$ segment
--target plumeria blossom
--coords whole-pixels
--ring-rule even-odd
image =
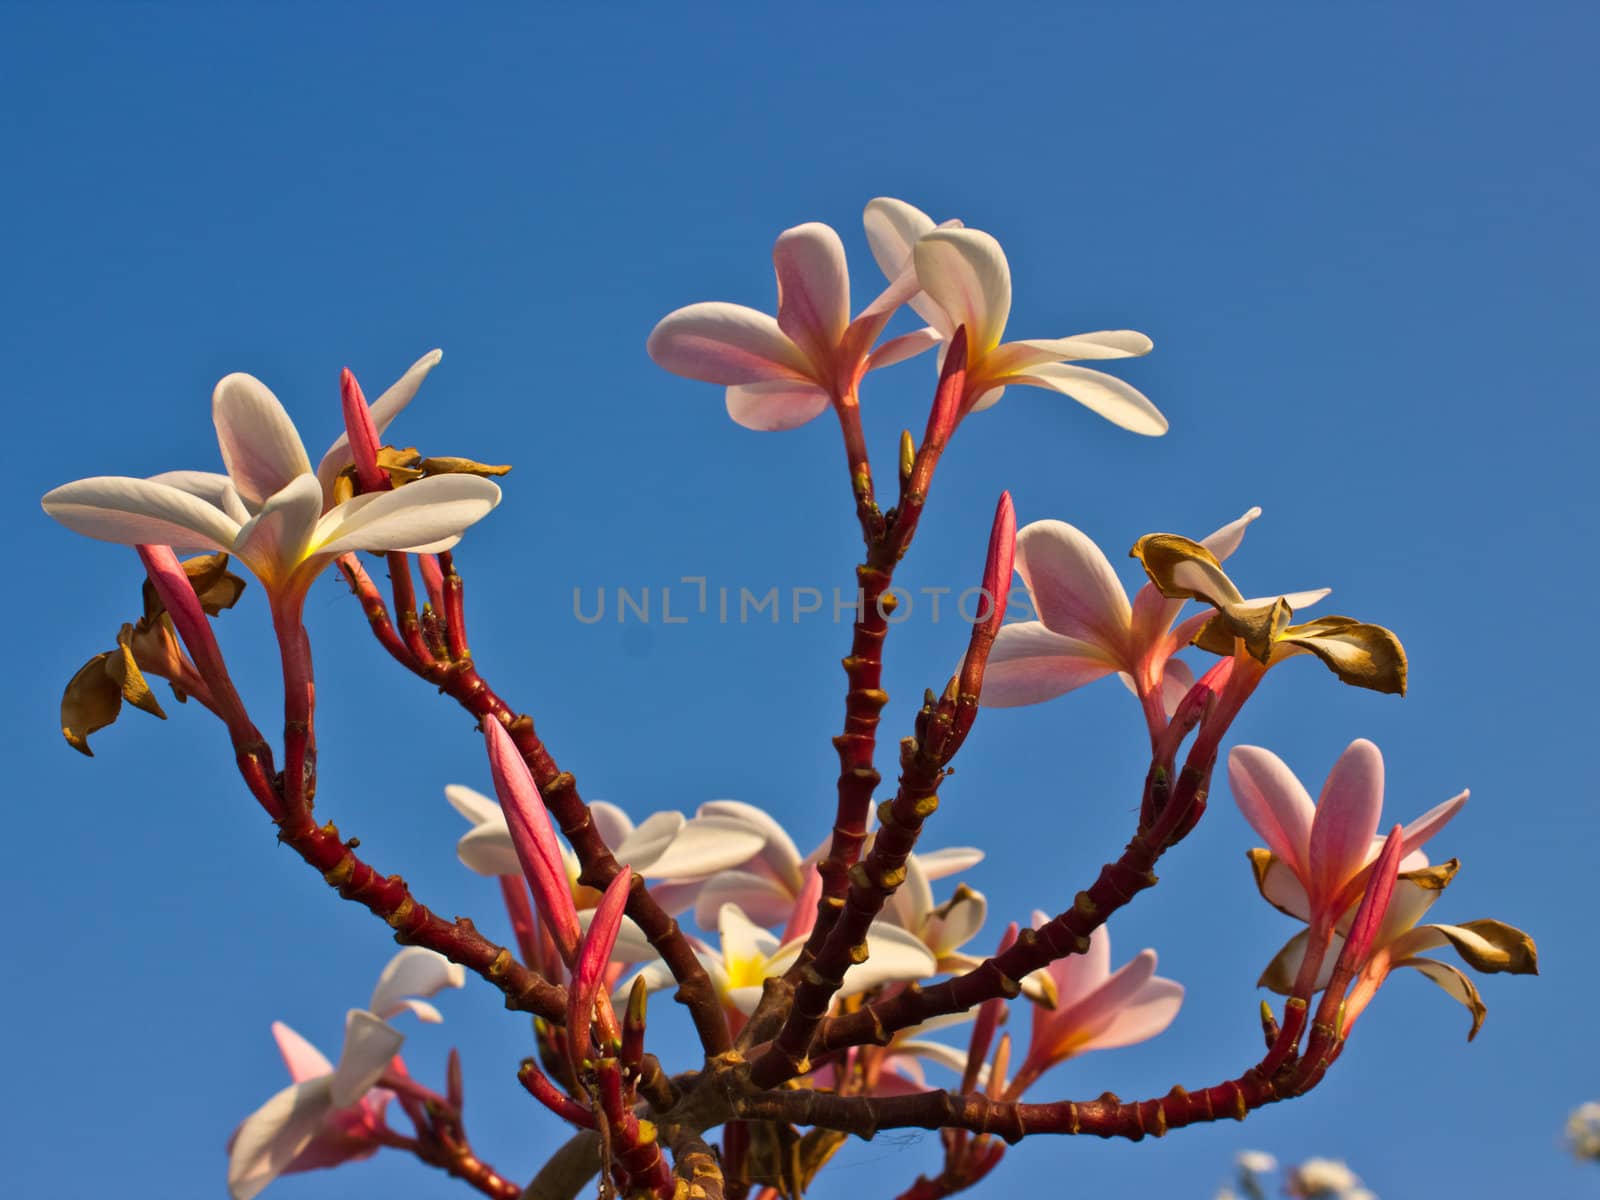
[[[1477,1035],[1487,1010],[1473,981],[1454,965],[1421,955],[1426,951],[1452,947],[1466,964],[1480,973],[1537,974],[1537,952],[1534,942],[1525,932],[1497,920],[1483,919],[1456,924],[1420,924],[1424,916],[1453,880],[1459,866],[1455,860],[1436,866],[1421,866],[1401,873],[1382,922],[1359,969],[1345,1006],[1344,1028],[1346,1032],[1394,968],[1412,967],[1469,1010],[1472,1020],[1468,1040]],[[1304,931],[1290,940],[1268,966],[1259,983],[1280,994],[1291,994],[1307,950],[1310,931]],[[1343,929],[1334,935],[1315,988],[1325,988],[1344,944]]]
[[[1219,556],[1206,546],[1178,535],[1159,533],[1142,536],[1130,551],[1141,563],[1154,586],[1169,599],[1195,599],[1211,605],[1217,612],[1195,633],[1193,644],[1209,652],[1234,658],[1236,678],[1258,681],[1263,670],[1297,654],[1312,653],[1345,683],[1385,693],[1404,694],[1408,661],[1397,637],[1388,629],[1341,616],[1326,616],[1301,624],[1291,624],[1299,596],[1289,593],[1262,599],[1247,599],[1220,566]]]
[[[935,1086],[928,1083],[923,1063],[931,1063],[950,1070],[959,1078],[966,1067],[968,1052],[918,1035],[970,1021],[973,1014],[963,1013],[939,1018],[896,1032],[886,1046],[851,1047],[838,1059],[822,1066],[808,1077],[811,1086],[830,1090],[877,1096],[907,1095],[930,1090]]]
[[[262,582],[275,606],[294,610],[317,574],[338,555],[354,550],[428,552],[446,549],[498,504],[501,492],[492,482],[469,475],[446,475],[422,479],[394,491],[371,493],[334,504],[333,484],[349,453],[338,441],[324,457],[320,473],[314,471],[296,428],[273,393],[253,376],[235,373],[220,380],[213,395],[213,416],[226,474],[187,470],[167,472],[147,479],[103,475],[58,486],[43,498],[44,511],[76,532],[110,542],[221,550],[237,556]],[[374,418],[386,424],[410,398],[437,357],[429,355],[372,406]]]
[[[882,917],[917,937],[935,957],[937,969],[942,972],[967,970],[979,964],[981,959],[961,952],[961,948],[979,932],[986,917],[987,903],[983,894],[963,884],[958,885],[953,896],[942,905],[935,905],[930,881],[918,856],[913,853],[906,858],[906,878],[887,900],[882,911]]]
[[[936,227],[927,215],[899,201],[876,200],[868,208],[867,233],[875,257],[889,279],[899,280],[910,264],[921,292],[910,301],[946,343],[958,327],[966,326],[968,341],[966,387],[960,414],[992,407],[1009,384],[1034,386],[1065,394],[1123,428],[1153,436],[1166,432],[1168,421],[1141,392],[1117,378],[1095,370],[1069,365],[1072,361],[1117,359],[1147,354],[1154,344],[1144,334],[1128,330],[1101,331],[1053,339],[1030,339],[1001,343],[1011,306],[1011,274],[1003,249],[990,234],[967,228]]]
[[[1157,953],[1148,948],[1113,973],[1110,968],[1109,932],[1101,925],[1091,935],[1087,952],[1056,960],[1039,972],[1049,976],[1056,999],[1054,1010],[1035,1006],[1028,1053],[1006,1092],[1009,1099],[1021,1095],[1045,1070],[1085,1052],[1129,1046],[1155,1037],[1169,1027],[1181,1006],[1185,988],[1175,981],[1155,976]],[[1032,915],[1035,930],[1047,923],[1048,915],[1037,911]]]
[[[621,807],[600,800],[590,804],[591,819],[616,859],[647,880],[659,881],[651,891],[670,913],[691,906],[700,887],[717,872],[744,863],[763,850],[768,831],[766,823],[757,824],[742,815],[742,810],[760,811],[731,801],[705,804],[694,819],[672,810],[654,813],[636,827]],[[446,800],[474,826],[457,842],[460,861],[481,876],[522,875],[505,814],[497,801],[461,784],[445,787]],[[581,867],[571,848],[561,841],[559,848],[581,925],[585,927],[601,894],[578,883]],[[642,962],[654,957],[655,952],[631,918],[625,918],[613,954],[619,962]]]
[[[1269,846],[1251,855],[1262,897],[1280,909],[1314,926],[1333,930],[1361,898],[1369,868],[1382,850],[1384,839],[1377,836],[1383,803],[1384,771],[1381,751],[1369,740],[1358,739],[1350,744],[1331,770],[1315,804],[1290,768],[1268,749],[1239,745],[1230,752],[1228,764],[1232,793],[1244,817]],[[1403,827],[1399,869],[1404,872],[1428,866],[1419,848],[1448,823],[1467,801],[1469,793],[1464,790]]]
[[[778,926],[787,925],[828,842],[803,858],[791,837],[776,820],[756,806],[729,800],[704,803],[697,811],[697,819],[722,817],[740,820],[762,831],[766,840],[758,853],[747,861],[720,872],[698,885],[698,895],[694,902],[696,922],[706,930],[717,927],[721,906],[733,902],[759,925]],[[983,860],[983,851],[969,847],[954,847],[918,854],[920,868],[926,880],[935,881],[968,868]],[[669,896],[675,885],[668,885]]]
[[[371,1156],[380,1147],[389,1092],[375,1088],[405,1039],[387,1020],[408,1010],[427,1022],[441,1020],[437,1010],[423,999],[447,987],[462,987],[464,970],[430,950],[410,946],[394,957],[380,977],[367,1010],[351,1009],[346,1018],[344,1041],[337,1066],[285,1023],[274,1023],[272,1030],[293,1082],[244,1120],[229,1142],[228,1187],[233,1200],[251,1200],[281,1174],[335,1166]]]
[[[1144,584],[1130,601],[1106,555],[1087,535],[1065,522],[1048,520],[1031,523],[1017,533],[1015,564],[1039,619],[1002,626],[990,655],[982,695],[984,705],[1007,707],[1038,703],[1066,693],[1109,674],[1117,672],[1142,700],[1153,737],[1165,726],[1165,720],[1194,681],[1188,666],[1172,656],[1186,645],[1214,615],[1205,610],[1174,626],[1184,600],[1167,598],[1151,583]],[[1262,513],[1255,506],[1199,543],[1220,562],[1237,550],[1249,525]],[[1286,599],[1299,609],[1328,595],[1327,588],[1290,594]]]
[[[693,938],[697,956],[708,971],[718,995],[731,1016],[748,1016],[757,1006],[765,979],[780,976],[792,965],[806,941],[803,933],[785,942],[749,918],[736,904],[724,903],[716,920],[720,938],[720,952]],[[860,994],[887,983],[921,979],[935,973],[935,958],[918,938],[881,919],[870,926],[867,938],[870,957],[849,969],[837,994],[840,998]],[[665,963],[651,962],[638,973],[652,992],[672,985],[674,980]],[[614,993],[614,1002],[623,999],[632,985],[631,979]]]
[[[906,359],[934,346],[940,338],[931,328],[905,334],[872,348],[888,320],[917,290],[916,275],[907,268],[858,316],[851,321],[848,269],[843,245],[833,228],[813,221],[782,232],[772,252],[778,283],[777,317],[741,305],[706,301],[681,308],[661,319],[647,341],[647,352],[658,365],[678,375],[727,386],[727,409],[736,422],[749,428],[771,431],[795,428],[821,414],[832,403],[853,403],[858,382],[865,372]]]

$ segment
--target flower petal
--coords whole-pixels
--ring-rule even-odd
[[[1098,986],[1084,994],[1074,1003],[1064,999],[1058,1002],[1058,1008],[1051,1022],[1056,1036],[1068,1039],[1074,1043],[1074,1050],[1081,1048],[1087,1040],[1110,1026],[1117,1014],[1138,995],[1152,979],[1158,957],[1153,950],[1146,949],[1109,976]]]
[[[297,430],[277,398],[261,381],[247,374],[235,373],[224,377],[216,386],[213,396],[213,417],[223,461],[237,491],[247,504],[259,506],[290,483],[298,475],[311,474],[311,465]]]
[[[1107,1050],[1139,1043],[1159,1035],[1171,1024],[1180,1009],[1184,995],[1184,986],[1172,980],[1156,977],[1148,980],[1142,989],[1122,1005],[1106,1026],[1083,1046],[1083,1050]]]
[[[1248,823],[1267,843],[1272,852],[1303,882],[1309,877],[1308,859],[1311,833],[1317,812],[1309,794],[1287,765],[1272,752],[1260,747],[1236,745],[1229,754],[1229,780],[1235,801]]]
[[[67,527],[86,536],[126,545],[167,545],[182,548],[204,548],[231,551],[240,526],[216,507],[187,492],[167,484],[129,477],[104,476],[81,479],[54,489],[42,498],[43,511]]]
[[[224,474],[191,470],[176,470],[149,476],[151,482],[163,483],[195,496],[218,508],[242,526],[250,519],[249,509],[244,505],[229,477]]]
[[[950,327],[966,325],[969,339],[969,362],[976,362],[998,346],[1008,318],[1011,299],[1011,282],[1008,263],[998,242],[986,232],[964,229],[937,229],[923,236],[912,249],[920,288],[947,314]]]
[[[1099,988],[1111,977],[1109,933],[1102,924],[1091,933],[1089,948],[1082,954],[1059,959],[1044,968],[1055,984],[1055,1011],[1062,1013],[1074,1007]],[[1046,922],[1045,914],[1036,911],[1033,916],[1033,927],[1037,929]]]
[[[782,330],[774,317],[751,308],[723,302],[702,302],[677,309],[658,322],[647,340],[647,352],[659,366],[675,374],[707,382],[730,385],[779,380],[812,381],[813,366],[802,351]]]
[[[1455,796],[1431,809],[1420,817],[1408,823],[1402,830],[1403,853],[1412,853],[1428,841],[1451,820],[1471,796],[1469,790],[1464,790]]]
[[[1314,907],[1335,902],[1341,892],[1363,869],[1381,815],[1384,777],[1382,756],[1377,747],[1367,739],[1356,739],[1343,753],[1330,772],[1318,800],[1309,838],[1306,884]]]
[[[709,816],[690,819],[660,856],[650,863],[644,872],[648,878],[683,879],[703,877],[747,862],[761,850],[765,838],[739,818]]]
[[[1452,965],[1426,958],[1410,958],[1394,964],[1415,968],[1470,1011],[1472,1019],[1468,1040],[1473,1040],[1481,1029],[1487,1010],[1475,985],[1462,971]]]
[[[613,850],[622,845],[625,840],[634,830],[635,826],[631,819],[620,806],[604,801],[595,801],[590,804],[590,816],[598,832],[608,848]]]
[[[459,861],[476,873],[490,877],[503,875],[520,876],[522,872],[509,827],[502,816],[498,822],[487,822],[472,829],[458,840],[457,850]]]
[[[611,961],[615,963],[630,964],[646,963],[659,957],[658,951],[651,945],[643,932],[632,919],[624,916],[620,924],[611,952]],[[578,911],[578,921],[580,929],[586,932],[594,921],[596,909],[589,908]]]
[[[664,811],[653,814],[632,830],[613,848],[613,855],[619,861],[641,872],[649,868],[668,848],[686,824],[686,818],[677,811]]]
[[[885,983],[922,979],[935,973],[937,965],[933,955],[917,936],[882,920],[871,923],[867,937],[869,958],[848,968],[838,994],[842,996],[856,995]]]
[[[868,202],[863,215],[863,223],[870,250],[878,266],[889,280],[895,281],[912,265],[914,245],[936,227],[932,218],[910,204],[889,197],[880,197]],[[943,310],[924,293],[919,291],[907,301],[910,307],[944,336],[949,336],[954,329]]]
[[[1040,621],[1003,625],[992,646],[981,690],[981,703],[990,707],[1012,707],[1048,701],[1120,669],[1120,664],[1097,645],[1052,632]]]
[[[227,1185],[232,1200],[252,1200],[287,1168],[301,1151],[315,1138],[334,1107],[329,1099],[331,1075],[286,1087],[246,1118],[235,1134],[230,1145]]]
[[[868,355],[867,370],[874,370],[904,361],[938,345],[942,339],[940,332],[931,325],[890,339],[880,345]]]
[[[267,499],[255,517],[241,529],[233,551],[265,584],[281,583],[305,557],[322,513],[323,493],[314,476],[308,474],[295,477],[290,483]]]
[[[905,877],[902,883],[888,898],[882,909],[882,918],[901,928],[920,936],[934,908],[932,889],[916,855],[911,853],[904,864]]]
[[[830,401],[827,391],[807,381],[778,380],[731,386],[726,391],[726,409],[736,423],[746,428],[762,432],[783,431],[799,427],[816,418],[828,408]]]
[[[370,1012],[353,1008],[347,1013],[344,1043],[339,1062],[329,1082],[329,1095],[334,1108],[344,1108],[356,1103],[375,1085],[404,1041],[404,1035]]]
[[[1015,565],[1027,586],[1040,621],[1052,632],[1094,644],[1112,661],[1130,670],[1128,641],[1131,627],[1131,607],[1123,586],[1101,549],[1083,532],[1062,521],[1049,520],[1030,523],[1017,533]]]
[[[763,961],[772,958],[779,948],[779,940],[767,930],[754,924],[737,904],[725,903],[719,909],[717,923],[721,941],[723,962],[731,967],[735,964],[758,959]]]
[[[1262,510],[1259,506],[1253,506],[1238,518],[1220,528],[1199,541],[1220,562],[1226,560],[1238,549],[1249,526],[1260,517]]]
[[[1033,366],[1066,361],[1119,359],[1147,354],[1153,347],[1151,340],[1144,334],[1129,329],[1088,333],[1057,339],[1022,339],[1002,344],[988,360],[989,371],[998,377],[1024,373]]]
[[[736,905],[759,925],[770,926],[786,923],[796,904],[796,894],[769,876],[741,870],[727,870],[718,873],[705,882],[695,902],[695,920],[701,927],[709,929],[717,927],[719,910],[726,904]]]
[[[319,525],[312,550],[316,555],[331,556],[351,550],[407,550],[443,538],[454,536],[484,517],[500,502],[500,490],[492,481],[468,475],[453,474],[424,478],[392,491],[364,495],[330,510]]]
[[[851,319],[848,270],[844,248],[836,231],[821,222],[810,222],[786,230],[778,236],[773,253],[779,294],[777,326],[819,366],[832,361]]]
[[[489,823],[504,825],[504,819],[498,802],[475,790],[462,785],[447,785],[444,790],[447,801],[465,818],[474,825]]]
[[[731,817],[739,819],[764,838],[764,843],[759,853],[759,859],[773,874],[796,892],[804,885],[801,873],[802,856],[786,830],[767,812],[754,805],[733,800],[714,800],[702,804],[697,810],[696,817]]]
[[[412,400],[426,377],[442,358],[442,350],[434,349],[412,364],[403,375],[369,406],[369,413],[377,432],[381,435],[395,418]],[[341,434],[330,447],[316,469],[317,478],[326,495],[332,496],[333,481],[341,471],[352,463],[347,434]]]
[[[1026,372],[1009,376],[1008,382],[1037,386],[1065,394],[1119,427],[1147,436],[1160,436],[1168,430],[1168,420],[1140,391],[1116,377],[1094,370],[1063,364],[1046,363],[1028,368]]]
[[[460,988],[464,986],[464,968],[432,950],[417,945],[401,949],[386,965],[379,978],[369,1004],[369,1010],[382,1020],[394,1015],[406,1008],[405,997],[430,997],[447,987]]]
[[[275,1021],[270,1028],[292,1080],[297,1083],[333,1074],[333,1064],[315,1047],[285,1023]]]

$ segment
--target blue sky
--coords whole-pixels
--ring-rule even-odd
[[[477,658],[594,796],[643,812],[728,796],[769,807],[809,847],[828,826],[846,630],[824,616],[771,624],[577,622],[573,589],[661,587],[693,574],[737,589],[849,586],[855,531],[833,428],[759,436],[728,421],[717,389],[661,374],[643,354],[644,336],[665,311],[702,298],[771,306],[770,245],[780,228],[817,218],[841,229],[864,302],[877,282],[859,227],[861,206],[884,193],[994,232],[1011,257],[1019,335],[1136,327],[1158,350],[1123,369],[1172,419],[1160,442],[1125,435],[1062,398],[1022,388],[960,430],[902,580],[912,588],[976,583],[995,494],[1010,487],[1022,520],[1071,520],[1113,554],[1154,528],[1200,535],[1260,503],[1236,576],[1250,593],[1330,584],[1329,609],[1390,625],[1411,651],[1413,691],[1404,701],[1344,689],[1304,660],[1273,674],[1236,736],[1275,749],[1314,787],[1352,737],[1372,737],[1387,754],[1390,815],[1402,821],[1467,786],[1474,800],[1435,846],[1465,861],[1440,915],[1503,918],[1535,933],[1544,977],[1485,979],[1488,1024],[1469,1047],[1464,1013],[1416,976],[1389,984],[1326,1084],[1304,1100],[1151,1144],[1027,1143],[978,1196],[1071,1180],[1085,1196],[1210,1196],[1239,1148],[1345,1157],[1381,1195],[1580,1194],[1594,1183],[1558,1146],[1563,1115],[1595,1094],[1590,677],[1596,290],[1593,8],[1579,5],[1298,6],[908,5],[502,7],[11,5],[0,12],[8,382],[13,613],[4,725],[13,814],[4,874],[11,1175],[20,1194],[71,1194],[114,1169],[122,1196],[222,1195],[226,1133],[281,1083],[267,1025],[282,1018],[331,1051],[346,1007],[362,1004],[391,947],[368,914],[340,903],[285,849],[238,785],[219,729],[175,704],[165,725],[134,713],[78,758],[55,732],[59,687],[136,612],[139,573],[132,553],[72,537],[38,512],[39,494],[78,476],[216,465],[207,398],[220,375],[245,369],[268,382],[317,448],[338,432],[337,371],[349,364],[373,393],[434,345],[447,355],[404,422],[408,443],[515,464],[502,506],[462,550]],[[990,851],[971,877],[999,918],[1063,905],[1123,843],[1142,772],[1136,706],[1111,682],[1044,706],[984,714],[928,838]],[[456,865],[445,783],[488,784],[469,722],[371,646],[358,611],[330,577],[309,602],[322,695],[322,809],[436,906],[499,928],[496,890]],[[1167,1036],[1053,1071],[1035,1097],[1151,1096],[1232,1077],[1258,1053],[1255,975],[1292,929],[1255,897],[1243,855],[1253,838],[1220,786],[1211,815],[1111,929],[1117,961],[1151,945],[1189,998]],[[450,1043],[466,1055],[470,1131],[485,1158],[524,1178],[560,1134],[512,1078],[528,1031],[471,981],[407,1047],[414,1071],[437,1078]],[[888,735],[907,730],[913,699],[945,679],[963,630],[917,612],[890,643]],[[935,1138],[905,1134],[847,1146],[814,1195],[891,1194],[938,1161]],[[459,1184],[389,1155],[347,1170],[282,1180],[270,1195],[309,1199],[392,1185],[415,1197],[463,1194]],[[883,464],[902,425],[920,428],[932,379],[925,360],[873,379],[866,428]],[[221,623],[231,661],[261,713],[276,703],[266,617],[255,595]]]

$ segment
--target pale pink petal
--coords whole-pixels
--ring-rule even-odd
[[[836,231],[821,222],[809,222],[784,231],[778,238],[773,253],[779,293],[777,323],[782,332],[805,352],[814,364],[831,362],[850,322],[849,282],[845,251]]]
[[[806,381],[779,380],[728,387],[726,394],[727,412],[738,425],[760,432],[786,431],[806,424],[827,410],[830,402],[829,392]]]
[[[872,200],[866,207],[863,219],[866,236],[874,259],[886,277],[892,281],[899,279],[905,271],[913,266],[913,249],[918,240],[936,227],[932,218],[913,206],[892,198],[882,197]],[[954,330],[943,310],[920,290],[906,301],[910,307],[929,324],[938,328],[942,335],[948,337]]]
[[[446,799],[457,812],[474,825],[493,823],[504,824],[504,819],[498,802],[464,785],[447,785],[444,789]]]
[[[231,1200],[252,1200],[284,1171],[321,1130],[333,1107],[330,1097],[331,1075],[292,1085],[280,1091],[247,1118],[235,1133],[230,1145],[227,1184]]]
[[[1032,385],[1065,394],[1119,427],[1145,436],[1160,436],[1168,430],[1168,420],[1140,391],[1118,378],[1094,370],[1063,364],[1042,364],[1030,368],[1024,373],[1008,376],[1008,382]]]
[[[1260,517],[1262,510],[1259,506],[1253,506],[1238,518],[1220,528],[1199,542],[1220,561],[1226,560],[1238,549],[1250,524]]]
[[[985,390],[971,406],[971,412],[981,412],[993,407],[1002,397],[1006,389],[1002,386]]]
[[[1363,867],[1381,814],[1383,795],[1383,761],[1377,746],[1365,739],[1357,739],[1347,748],[1331,770],[1318,801],[1309,840],[1307,888],[1315,905],[1329,903]]]
[[[297,1083],[333,1074],[333,1064],[315,1047],[290,1027],[281,1022],[274,1022],[270,1027],[292,1080]]]
[[[867,357],[867,370],[873,370],[895,364],[914,357],[939,344],[943,336],[933,326],[926,326],[921,329],[890,339],[879,346]]]
[[[998,378],[1027,372],[1030,367],[1063,361],[1119,359],[1147,354],[1154,347],[1148,336],[1134,331],[1120,330],[1091,333],[1056,339],[1023,339],[1002,344],[988,359],[988,371]]]
[[[612,850],[617,860],[642,872],[664,853],[686,824],[686,818],[677,811],[664,811],[653,814],[631,831]]]
[[[369,413],[377,432],[381,435],[395,418],[412,401],[425,378],[442,359],[442,350],[434,349],[418,360],[392,385],[369,406]],[[331,496],[333,483],[338,474],[353,461],[350,453],[347,434],[341,434],[325,454],[316,471],[317,478],[327,495]]]
[[[1295,613],[1317,603],[1331,593],[1331,588],[1320,588],[1282,594],[1282,598]]]
[[[1382,947],[1390,944],[1407,932],[1415,928],[1433,905],[1443,894],[1443,889],[1422,887],[1413,881],[1402,878],[1397,881],[1381,927],[1374,941],[1374,947]]]
[[[967,1050],[936,1042],[918,1039],[906,1039],[893,1044],[895,1058],[905,1060],[904,1066],[910,1066],[917,1059],[923,1059],[937,1064],[959,1075],[964,1072],[967,1058]],[[966,1020],[972,1020],[970,1014],[959,1014]]]
[[[488,514],[500,502],[501,491],[492,481],[468,475],[454,474],[422,478],[395,490],[361,496],[329,511],[317,528],[313,553],[329,557],[351,550],[408,550],[442,538],[456,536]]]
[[[464,969],[433,950],[413,945],[401,950],[387,963],[378,980],[368,1009],[380,1019],[387,1019],[405,1007],[404,997],[431,997],[446,987],[461,988],[464,984]]]
[[[598,997],[623,918],[633,874],[624,866],[607,886],[580,941],[568,989],[567,1032],[569,1050],[574,1063],[581,1061],[590,1044],[590,1027]]]
[[[1027,586],[1040,621],[1053,632],[1097,645],[1113,661],[1131,669],[1128,644],[1131,628],[1131,608],[1123,586],[1101,549],[1078,529],[1062,521],[1049,520],[1030,523],[1017,533],[1015,565]]]
[[[353,1008],[347,1013],[344,1042],[340,1059],[329,1082],[329,1095],[334,1108],[344,1108],[356,1103],[375,1085],[404,1041],[404,1035],[370,1012]]]
[[[73,531],[97,539],[127,545],[166,545],[182,548],[200,548],[230,551],[239,532],[239,524],[206,501],[170,485],[131,477],[104,476],[87,478],[60,486],[43,496],[42,505],[46,513]]]
[[[1125,1002],[1106,1025],[1083,1046],[1083,1050],[1107,1050],[1139,1043],[1159,1035],[1170,1025],[1180,1009],[1184,995],[1184,986],[1174,981],[1158,977],[1149,979],[1133,998]]]
[[[688,820],[661,856],[649,864],[644,873],[650,878],[681,879],[704,877],[749,861],[764,845],[764,837],[740,819],[709,816]]]
[[[1169,718],[1174,714],[1178,706],[1194,685],[1196,681],[1192,670],[1187,663],[1177,659],[1169,659],[1165,665],[1161,682],[1163,709]]]
[[[565,862],[547,811],[527,766],[503,725],[492,717],[485,717],[482,724],[496,791],[500,799],[520,866],[534,896],[540,913],[565,958],[575,949],[579,931]]]
[[[266,582],[281,583],[306,555],[322,512],[323,498],[321,489],[312,475],[299,475],[282,489],[268,498],[254,518],[241,529],[232,551]]]
[[[1046,967],[1055,984],[1057,997],[1056,1010],[1058,1014],[1074,1007],[1106,983],[1111,978],[1109,933],[1103,925],[1091,932],[1089,948],[1085,953],[1056,960]],[[1034,912],[1033,926],[1036,930],[1048,920],[1042,912]]]
[[[656,364],[673,373],[711,383],[733,385],[778,380],[813,381],[814,368],[800,348],[783,333],[775,317],[744,306],[720,302],[703,302],[680,308],[661,319],[648,338],[647,351]]]
[[[1157,959],[1154,951],[1146,949],[1103,981],[1100,985],[1074,1001],[1061,1000],[1051,1023],[1058,1035],[1067,1032],[1081,1036],[1090,1036],[1109,1026],[1118,1012],[1140,994],[1153,977]]]
[[[218,383],[213,393],[213,417],[223,461],[237,491],[248,505],[259,506],[299,475],[311,474],[311,465],[297,430],[276,397],[261,381],[245,373],[229,374]]]
[[[230,478],[225,474],[188,470],[175,470],[148,477],[150,481],[169,485],[206,501],[242,526],[249,521],[251,514],[236,491]]]
[[[1005,624],[994,641],[981,690],[981,703],[990,707],[1012,707],[1039,703],[1057,697],[1120,669],[1121,664],[1096,644],[1052,632],[1040,621]]]
[[[1292,937],[1279,951],[1264,970],[1257,984],[1279,995],[1291,995],[1309,946],[1309,929]],[[1334,934],[1319,970],[1318,977],[1313,986],[1313,992],[1327,987],[1344,945],[1344,937]]]
[[[792,913],[796,900],[796,893],[766,875],[737,870],[719,872],[704,883],[695,902],[695,920],[703,928],[716,928],[718,913],[725,904],[735,904],[759,924],[769,926],[785,923]]]
[[[969,341],[969,362],[975,362],[999,345],[1008,317],[1011,300],[1011,282],[1008,263],[998,242],[985,232],[969,229],[937,229],[922,237],[912,250],[920,287],[947,314],[951,327],[966,325]]]
[[[1411,853],[1424,844],[1450,821],[1468,800],[1471,792],[1464,790],[1455,796],[1431,809],[1420,817],[1408,823],[1402,830],[1402,846],[1405,853]]]
[[[1309,795],[1288,766],[1273,753],[1261,747],[1235,746],[1229,754],[1229,779],[1234,798],[1246,820],[1267,843],[1268,847],[1295,875],[1304,880],[1309,878],[1309,848],[1311,831],[1318,812]]]

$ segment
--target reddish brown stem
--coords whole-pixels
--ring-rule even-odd
[[[359,562],[354,552],[339,557],[337,566],[361,604],[378,642],[397,661],[408,669],[415,670],[417,665],[415,657],[395,629],[387,606],[377,586]]]
[[[416,605],[415,591],[409,556],[400,552],[391,552],[386,555],[391,581],[395,611],[403,640],[416,664],[411,669],[421,672],[436,667],[435,658],[424,636]]]
[[[443,552],[438,558],[443,577],[442,590],[444,633],[450,658],[457,662],[470,658],[466,634],[462,580],[455,570],[451,553]]]

